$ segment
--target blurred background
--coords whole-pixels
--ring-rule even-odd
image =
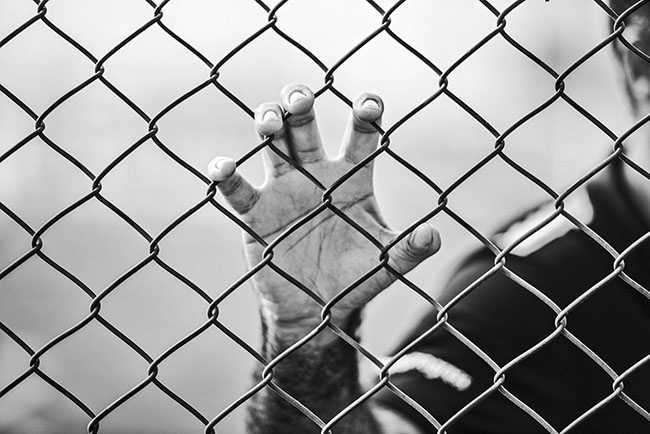
[[[114,289],[101,303],[101,315],[155,358],[205,322],[207,303],[190,288],[152,262]],[[106,206],[93,198],[51,226],[42,236],[42,251],[98,294],[149,255],[149,243]],[[449,88],[501,132],[555,94],[553,78],[497,35],[449,75]],[[147,377],[148,362],[95,320],[42,355],[39,368],[98,413]],[[206,195],[206,184],[147,140],[102,179],[103,195],[154,237]],[[509,136],[504,153],[557,191],[581,177],[611,149],[611,140],[561,99]],[[44,118],[46,136],[96,174],[148,132],[148,124],[98,80],[59,105]],[[444,189],[493,150],[495,139],[486,129],[444,95],[399,127],[391,136],[391,147]],[[210,77],[210,68],[155,24],[106,60],[104,76],[151,117]],[[0,281],[0,319],[35,351],[88,316],[91,297],[35,255]],[[252,387],[253,357],[214,326],[166,359],[159,367],[159,380],[211,420]],[[0,47],[0,83],[40,116],[55,100],[94,75],[94,64],[42,22],[38,21]],[[159,118],[157,138],[200,173],[216,154],[239,158],[259,143],[249,116],[214,86],[208,86]],[[91,191],[92,180],[37,137],[0,162],[0,201],[35,230]],[[363,90],[379,93],[387,104],[383,127],[388,128],[438,90],[438,75],[383,32],[336,70],[333,84],[350,99]],[[507,16],[506,32],[557,71],[561,72],[605,37],[610,24],[604,12],[591,0],[556,1],[528,0]],[[238,226],[208,204],[179,225],[160,241],[160,257],[215,299],[246,272]],[[496,27],[496,17],[477,0],[407,0],[392,15],[391,29],[444,71]],[[251,109],[263,102],[278,100],[281,87],[300,81],[318,90],[326,75],[304,54],[269,29],[222,66],[219,82]],[[290,0],[277,11],[277,26],[330,66],[381,25],[382,16],[364,0]],[[267,12],[254,0],[172,0],[164,8],[162,22],[214,63],[267,23]],[[508,217],[548,197],[542,190],[499,159],[494,159],[450,194],[448,207],[486,236]],[[144,0],[53,0],[47,3],[47,18],[99,59],[154,16],[154,8]],[[90,417],[39,377],[33,374],[0,399],[0,433],[84,433]],[[202,433],[204,424],[151,384],[100,421],[102,434]],[[610,47],[605,48],[566,79],[566,92],[617,134],[629,126],[622,90],[618,85]],[[406,227],[436,206],[438,194],[384,153],[376,161],[376,192],[388,221],[396,228]],[[363,344],[377,356],[388,352],[428,304],[406,287],[396,283],[367,308]],[[408,276],[433,296],[451,273],[454,262],[481,243],[450,218],[441,213],[430,221],[441,231],[444,249]],[[242,285],[220,304],[219,321],[256,349],[260,343],[256,301],[249,285]],[[336,155],[350,109],[330,91],[316,99],[319,124],[329,154]],[[34,121],[4,94],[0,94],[0,156],[34,131]],[[0,271],[31,250],[31,235],[0,211]],[[0,390],[29,368],[29,355],[7,335],[0,333]],[[37,14],[37,5],[28,0],[0,0],[0,40]],[[216,426],[217,433],[243,433],[244,409],[239,406]],[[263,182],[261,156],[255,156],[240,168],[254,184]],[[510,1],[493,0],[493,6],[502,11]],[[394,2],[382,0],[376,3],[388,10]]]

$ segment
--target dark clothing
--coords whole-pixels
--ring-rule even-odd
[[[535,288],[562,310],[590,289],[597,288],[585,301],[570,311],[566,319],[566,330],[591,350],[619,376],[650,353],[650,294],[643,288],[650,288],[650,240],[643,243],[625,259],[624,273],[643,287],[638,290],[617,274],[600,286],[594,287],[614,271],[614,257],[589,236],[560,215],[539,232],[513,250],[506,258],[506,268],[531,286],[523,285],[499,271],[475,288],[449,311],[448,322],[501,367],[553,334],[557,312],[533,293]],[[559,432],[597,404],[613,394],[613,378],[564,334],[557,334],[548,344],[507,371],[503,387],[537,413]],[[494,384],[495,370],[446,329],[439,329],[417,344],[392,370],[391,380],[442,424]],[[567,211],[578,218],[620,253],[650,230],[623,182],[621,167],[615,165],[607,169],[597,180],[578,190],[567,198]],[[495,391],[449,426],[448,433],[535,433],[548,431],[499,391]],[[571,433],[650,433],[650,422],[619,397],[614,398],[573,429]],[[440,299],[443,306],[494,266],[495,255],[486,248],[472,255],[462,264]],[[495,237],[495,243],[503,248],[553,213],[555,208],[550,204],[537,209],[510,225]],[[650,414],[650,365],[649,361],[624,380],[624,393]],[[385,388],[377,397],[380,403],[404,415],[430,434],[438,430],[409,405]],[[431,311],[403,342],[402,347],[435,325],[437,312]],[[572,208],[569,203],[573,196],[578,203]]]

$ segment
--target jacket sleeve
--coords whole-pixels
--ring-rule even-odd
[[[575,378],[575,357],[579,357],[572,345],[561,337],[553,340],[539,351],[507,370],[504,376],[496,377],[496,371],[555,332],[555,312],[528,290],[499,270],[449,309],[446,324],[431,332],[438,322],[436,310],[429,312],[397,349],[404,347],[421,335],[429,333],[427,337],[414,346],[390,369],[391,383],[425,409],[440,424],[444,424],[451,418],[455,419],[446,430],[449,434],[488,432],[511,433],[527,433],[548,432],[540,423],[505,395],[515,397],[555,426],[566,424],[573,416],[573,408],[580,386]],[[460,293],[493,266],[493,257],[486,252],[480,252],[465,262],[448,285],[440,299],[443,305]],[[379,404],[401,413],[416,424],[426,433],[434,433],[438,430],[407,402],[385,387],[376,397]],[[529,282],[545,282],[542,270],[526,261],[508,261]],[[554,284],[546,279],[546,284]]]

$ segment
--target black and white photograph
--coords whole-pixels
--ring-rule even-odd
[[[650,0],[0,0],[0,434],[650,434]]]

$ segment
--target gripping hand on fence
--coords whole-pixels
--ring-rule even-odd
[[[327,188],[377,148],[378,132],[371,123],[380,121],[383,110],[383,101],[374,94],[364,93],[356,97],[339,156],[330,159],[324,151],[315,117],[313,92],[306,86],[295,84],[284,87],[281,93],[281,104],[267,103],[260,105],[255,112],[255,125],[260,137],[273,136],[273,145],[300,165]],[[317,294],[326,302],[379,263],[380,250],[353,227],[326,208],[273,248],[273,263]],[[260,187],[254,187],[238,173],[232,159],[217,156],[209,165],[209,177],[217,182],[220,191],[246,224],[269,243],[323,203],[322,190],[272,149],[266,148],[265,157],[266,182]],[[321,321],[321,307],[312,298],[266,265],[251,278],[261,298],[262,312],[267,322],[279,331],[308,332]],[[332,203],[384,245],[399,234],[387,225],[378,207],[373,190],[373,165],[371,161],[333,192]],[[389,265],[402,274],[408,272],[424,259],[437,251],[440,245],[439,235],[429,224],[423,224],[391,249]],[[394,281],[396,277],[383,268],[335,304],[332,310],[332,321],[343,325],[346,319]],[[264,246],[245,234],[245,252],[249,268],[263,261]],[[286,112],[291,114],[283,121]]]
[[[272,137],[272,146],[290,158],[290,164],[270,147],[266,147],[264,156],[266,180],[262,187],[254,187],[237,172],[234,160],[218,156],[209,165],[209,176],[244,222],[269,244],[282,237],[268,249],[245,232],[245,253],[250,269],[264,263],[251,278],[260,299],[264,326],[262,353],[270,361],[322,323],[322,306],[358,279],[380,264],[380,249],[329,207],[336,207],[384,246],[399,234],[384,222],[373,192],[373,165],[371,161],[333,191],[330,204],[323,196],[323,187],[327,189],[377,148],[378,132],[372,124],[380,122],[384,104],[378,96],[365,93],[356,98],[339,155],[329,159],[323,148],[314,113],[314,95],[306,86],[295,84],[283,88],[280,103],[263,103],[255,112],[255,125],[260,137]],[[273,368],[273,383],[315,412],[324,421],[330,420],[360,394],[355,351],[325,329],[291,354],[282,356],[278,365]],[[248,422],[250,434],[285,432],[307,433],[320,432],[320,428],[276,394],[264,389],[250,401]],[[370,300],[394,281],[396,277],[384,268],[379,270],[330,307],[331,321],[351,333],[357,325],[357,314]],[[439,234],[429,224],[423,224],[389,250],[389,265],[398,272],[405,273],[439,249]],[[337,424],[337,432],[360,434],[379,432],[378,424],[387,425],[382,415],[364,404]],[[316,179],[316,183],[295,167],[299,166]],[[320,304],[303,289],[310,291],[321,299]],[[404,432],[404,422],[399,419],[400,432]],[[298,281],[298,285],[291,282],[283,273]],[[271,265],[267,256],[272,249]]]

